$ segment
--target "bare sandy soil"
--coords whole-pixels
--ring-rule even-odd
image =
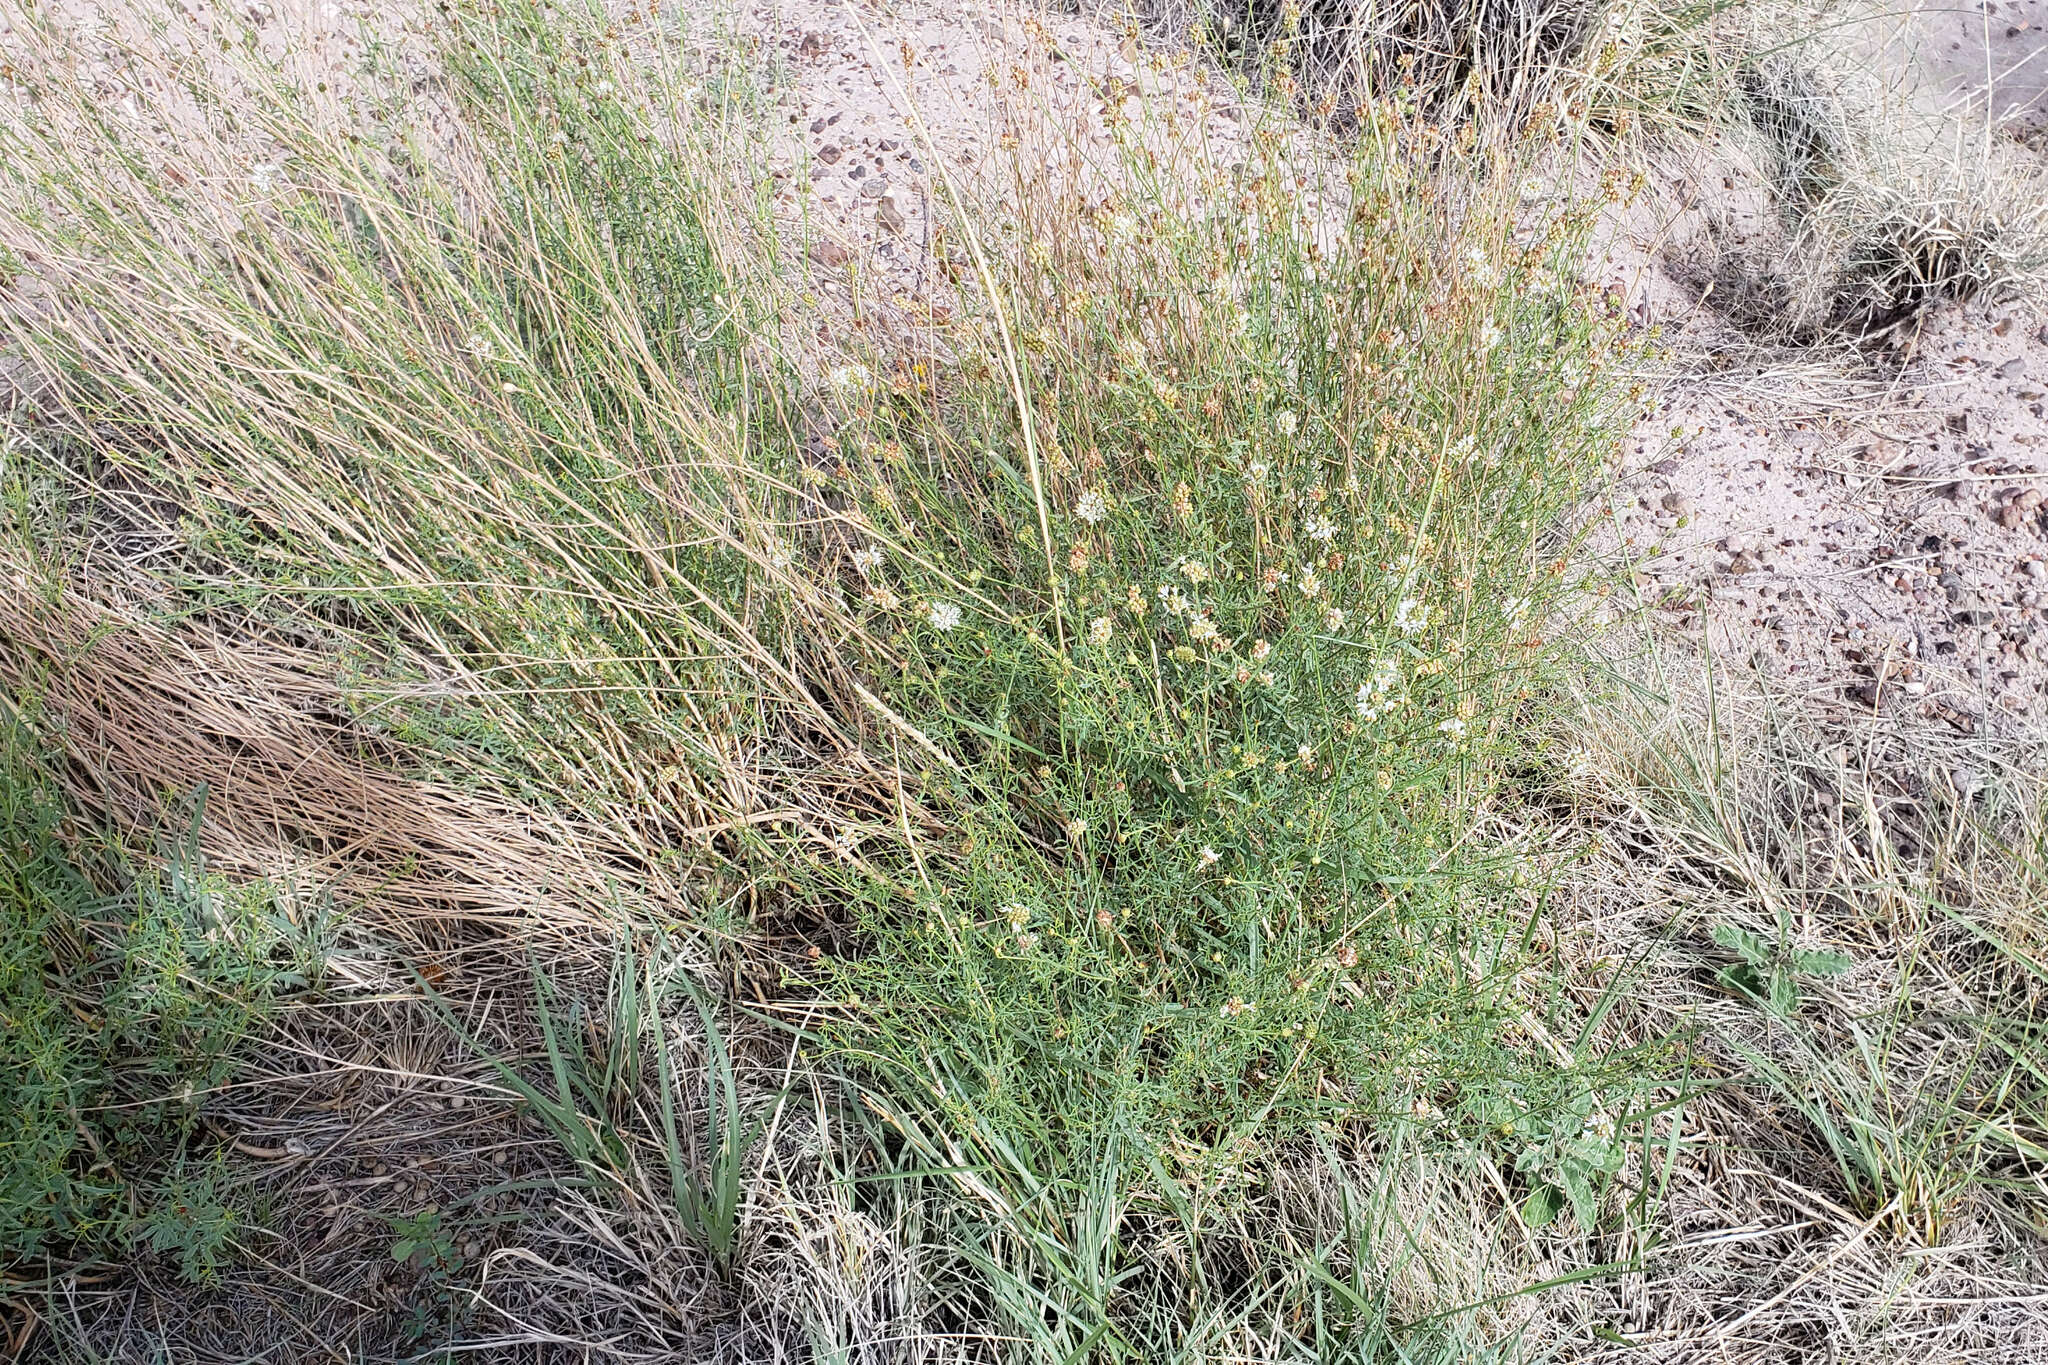
[[[1632,438],[1601,547],[1633,570],[1638,597],[1670,637],[1694,640],[1830,721],[1917,734],[1919,751],[1939,755],[1943,736],[2038,740],[2048,729],[2048,385],[2048,317],[2022,289],[2000,289],[1971,304],[1943,304],[1871,343],[1797,346],[1761,341],[1717,306],[1715,266],[1784,249],[1785,227],[1753,176],[1714,164],[1686,169],[1630,214],[1602,267],[1635,301],[1639,319],[1666,332],[1681,364]],[[1889,21],[1864,53],[1890,81],[1902,140],[1930,137],[1934,154],[1993,169],[2009,186],[2041,173],[2048,116],[2048,6],[2037,0],[1990,0],[1966,10],[1933,6]],[[1960,762],[1951,775],[1965,789],[1978,779]]]
[[[1975,3],[1924,4],[1903,23],[1900,41],[1941,94],[1944,106],[1959,115],[1988,116],[1993,126],[2032,135],[2048,131],[2048,4],[2041,0],[1979,0]]]
[[[1744,357],[1724,373],[1709,368],[1681,379],[1637,431],[1616,494],[1610,543],[1635,562],[1641,598],[1673,634],[1706,636],[1725,662],[1751,668],[1831,716],[1931,722],[1957,734],[2031,732],[2048,716],[2048,667],[2041,630],[2048,599],[2047,421],[2048,331],[2024,308],[1997,305],[1945,308],[1923,320],[1904,359],[1767,355],[1664,278],[1644,292],[1661,296],[1684,343],[1708,356]]]
[[[969,263],[962,240],[945,241],[937,223],[964,217],[955,204],[1019,203],[1022,198],[1083,193],[1100,206],[1109,192],[1111,124],[1143,120],[1141,134],[1163,155],[1169,145],[1200,145],[1210,166],[1239,162],[1245,119],[1228,84],[1183,57],[1176,61],[1142,46],[1135,28],[1120,32],[1085,18],[1007,4],[848,6],[823,0],[753,4],[741,19],[770,53],[789,136],[773,153],[777,214],[804,252],[813,285],[842,323],[944,324],[954,316],[953,277]],[[983,223],[979,230],[1012,231],[1015,222]],[[1187,212],[1203,212],[1199,192],[1186,201]]]

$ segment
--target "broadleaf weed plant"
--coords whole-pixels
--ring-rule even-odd
[[[322,925],[288,915],[270,888],[231,884],[205,868],[183,838],[154,866],[91,829],[66,829],[65,798],[47,763],[47,725],[33,698],[0,697],[0,1012],[8,1030],[0,1086],[0,1255],[14,1284],[26,1285],[142,1247],[175,1257],[182,1273],[194,1282],[213,1278],[239,1218],[229,1176],[218,1161],[189,1156],[207,1089],[231,1077],[247,1043],[278,1000],[317,979],[325,946]]]

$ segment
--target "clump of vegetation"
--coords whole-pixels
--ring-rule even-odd
[[[1965,301],[2020,286],[2039,273],[2037,204],[1988,155],[1974,162],[1941,145],[1925,150],[1912,146],[1911,115],[1829,65],[1826,54],[1798,53],[1747,63],[1739,74],[1740,109],[1759,149],[1757,159],[1778,211],[1785,239],[1773,246],[1775,266],[1751,265],[1759,277],[1738,290],[1737,321],[1780,336],[1809,339],[1827,335],[1873,338],[1889,335],[1942,302]]]
[[[516,6],[452,13],[436,47],[462,137],[435,152],[391,136],[404,108],[361,108],[341,137],[259,83],[252,115],[168,157],[126,155],[106,115],[48,67],[36,119],[14,124],[4,244],[49,290],[8,325],[46,384],[27,458],[54,514],[24,519],[9,550],[58,598],[130,604],[324,642],[365,761],[553,810],[611,874],[627,913],[780,965],[779,992],[820,1016],[805,1042],[883,1118],[859,1164],[921,1187],[949,1231],[922,1324],[1139,1359],[1216,1332],[1263,1300],[1319,1319],[1325,1345],[1387,1329],[1311,1272],[1341,1259],[1364,1277],[1380,1233],[1341,1229],[1274,1253],[1261,1175],[1301,1143],[1338,1143],[1348,1163],[1505,1144],[1540,1202],[1553,1182],[1589,1226],[1618,1164],[1561,1134],[1631,1128],[1637,1071],[1534,989],[1533,900],[1512,854],[1475,835],[1507,764],[1524,761],[1555,650],[1543,625],[1564,580],[1552,526],[1615,439],[1621,323],[1574,279],[1591,211],[1527,189],[1532,164],[1441,148],[1412,106],[1372,105],[1344,171],[1304,202],[1308,151],[1278,124],[1254,130],[1242,165],[1199,169],[1226,212],[1177,223],[1147,206],[1143,141],[1122,141],[1109,198],[1040,197],[1010,238],[963,198],[947,231],[972,248],[966,322],[909,349],[842,349],[818,391],[768,321],[783,301],[753,266],[763,242],[698,156],[745,107],[678,69],[664,34]],[[580,1084],[542,987],[547,1082],[502,1073],[620,1205],[716,1241],[720,1267],[746,1261],[733,1184],[752,1129],[728,1080],[715,1170],[699,1177],[669,1105],[674,1082],[652,987],[592,1086]],[[111,467],[172,503],[177,534],[162,559],[98,573],[72,549]],[[194,217],[187,165],[202,158],[238,185],[226,233]],[[409,1262],[454,1263],[417,1222],[400,1234]],[[1244,1286],[1187,1302],[1182,1279]],[[674,1209],[649,1215],[644,1194],[668,1183]]]
[[[0,673],[18,698],[57,681],[46,768],[115,826],[146,827],[137,796],[202,763],[236,774],[161,867],[124,873],[131,923],[101,942],[110,973],[78,1033],[79,955],[22,945],[22,1011],[59,1039],[18,1072],[52,1144],[100,1098],[203,1090],[313,950],[265,894],[199,871],[209,841],[247,866],[318,866],[401,964],[390,980],[472,1054],[512,1137],[560,1159],[461,1208],[419,1203],[375,1219],[368,1254],[412,1279],[408,1341],[450,1347],[488,1329],[654,1354],[964,1350],[979,1359],[1472,1358],[1515,1332],[1518,1296],[1553,1252],[1580,1279],[1636,1264],[1677,1142],[1668,1032],[1607,1027],[1628,975],[1562,960],[1547,859],[1509,814],[1546,747],[1574,593],[1565,515],[1631,418],[1637,338],[1580,275],[1599,209],[1554,184],[1569,106],[1484,138],[1448,131],[1412,89],[1357,100],[1339,147],[1258,109],[1226,157],[1195,127],[1119,119],[1086,172],[986,198],[951,184],[934,246],[955,287],[896,331],[828,312],[779,277],[788,244],[746,193],[768,106],[731,53],[698,48],[665,17],[509,2],[450,6],[406,55],[440,79],[367,79],[351,98],[321,102],[236,45],[178,50],[132,104],[95,96],[89,55],[37,19],[18,26],[26,104],[0,126],[0,252],[33,287],[0,303],[8,343],[37,382],[11,455]],[[123,1234],[207,1267],[235,1247],[215,1171],[193,1156]],[[105,1169],[69,1145],[30,1167],[80,1210],[9,1234],[20,1259],[114,1217],[120,1137]],[[79,857],[41,814],[11,933],[90,922]],[[496,1260],[471,1244],[497,1194],[542,1183],[553,1206]],[[193,742],[121,750],[132,772],[88,761],[144,694]],[[1594,7],[1515,10],[1548,63],[1583,55]],[[1464,46],[1443,80],[1484,87],[1486,5],[1424,14]],[[1816,967],[1757,950],[1741,988],[1793,1004],[1772,974]],[[350,799],[297,800],[303,770]]]
[[[1289,85],[1298,76],[1316,97],[1328,92],[1348,110],[1353,101],[1406,88],[1442,115],[1524,113],[1554,89],[1559,78],[1580,68],[1587,49],[1603,36],[1603,23],[1614,6],[1607,0],[1430,0],[1422,4],[1369,0],[1169,0],[1137,7],[1173,38],[1202,37],[1244,66]]]
[[[1761,192],[1772,212],[1762,232],[1710,217],[1711,240],[1699,247],[1695,270],[1721,313],[1746,330],[1779,343],[1876,342],[1894,337],[1938,305],[2037,291],[2048,262],[2043,250],[2040,171],[1989,127],[1970,129],[1916,85],[1911,60],[1876,55],[1888,16],[1875,7],[1794,7],[1782,10],[1733,8],[1692,21],[1704,49],[1723,56],[1698,82],[1709,92],[1696,125],[1717,135],[1705,150],[1703,179],[1738,176]]]
[[[1639,952],[1645,964],[1630,1009],[1690,1023],[1702,1072],[1723,1080],[1688,1106],[1688,1120],[1714,1139],[1672,1160],[1680,1172],[1732,1147],[1755,1155],[1768,1182],[1796,1179],[1829,1192],[1834,1220],[1802,1256],[1814,1264],[1861,1236],[1851,1265],[1803,1280],[1790,1274],[1762,1300],[1794,1323],[1853,1299],[1858,1278],[1909,1273],[1916,1258],[1953,1251],[1965,1226],[1995,1264],[2025,1281],[2039,1267],[2039,1189],[2024,1183],[2043,1157],[2048,1091],[2035,1056],[2044,972],[2040,918],[2048,808],[2031,753],[1973,795],[1942,786],[1956,750],[1909,735],[1845,736],[1752,695],[1691,684],[1678,661],[1660,660],[1660,689],[1688,699],[1676,714],[1663,694],[1624,686],[1596,702],[1573,728],[1582,796],[1605,814],[1606,832],[1587,866],[1568,875],[1604,953]],[[1880,1330],[1940,1335],[1958,1350],[1996,1343],[2002,1330],[1929,1305]],[[1707,1301],[1760,1266],[1666,1266],[1673,1291]],[[1757,1185],[1699,1180],[1703,1204],[1732,1219],[1761,1196]]]
[[[1260,1260],[1234,1177],[1292,1138],[1315,1132],[1417,1132],[1430,1144],[1481,1138],[1599,1107],[1626,1123],[1629,1068],[1590,1051],[1545,1049],[1518,976],[1537,969],[1512,861],[1468,833],[1521,753],[1555,653],[1543,625],[1561,582],[1546,528],[1611,449],[1618,326],[1571,278],[1588,217],[1524,203],[1520,175],[1481,171],[1439,200],[1409,179],[1404,154],[1426,128],[1383,106],[1326,209],[1292,204],[1285,149],[1265,149],[1229,182],[1237,216],[1178,224],[1116,199],[1087,211],[1042,199],[1024,213],[1028,252],[992,299],[1015,345],[976,355],[934,381],[917,361],[876,356],[841,378],[826,463],[790,465],[842,528],[819,570],[846,595],[863,647],[839,652],[890,716],[904,785],[813,859],[815,883],[853,906],[856,950],[813,978],[849,1008],[827,1035],[890,1083],[889,1113],[923,1161],[974,1152],[1003,1209],[1058,1225],[1105,1201],[1129,1221],[1099,1255],[1120,1266],[1141,1233],[1185,1240],[1188,1256]],[[1155,1351],[1178,1294],[1160,1263],[1128,1271],[1114,1305],[1056,1259],[1032,1281],[1070,1316],[1057,1339]],[[1185,1204],[1158,1184],[1169,1178],[1216,1192]],[[1574,1204],[1593,1219],[1591,1173],[1572,1182]],[[1016,1250],[981,1253],[1014,1275]]]
[[[0,1009],[8,1039],[0,1065],[0,1255],[17,1275],[47,1276],[144,1247],[175,1256],[188,1277],[206,1278],[224,1255],[237,1211],[195,1142],[206,1090],[231,1074],[239,1047],[280,993],[305,986],[317,966],[319,944],[260,887],[231,885],[208,873],[189,838],[175,841],[162,861],[139,861],[68,824],[64,793],[45,767],[45,751],[18,713],[0,722]]]
[[[1610,449],[1615,324],[1570,278],[1587,219],[1526,209],[1517,177],[1479,178],[1463,203],[1417,196],[1402,167],[1406,141],[1423,130],[1385,111],[1335,197],[1341,232],[1288,204],[1285,154],[1256,156],[1235,182],[1242,218],[1176,225],[1115,201],[1084,214],[1054,202],[1027,211],[1028,257],[995,298],[1017,346],[972,358],[937,384],[880,356],[841,383],[827,466],[791,466],[849,531],[821,569],[846,595],[870,646],[851,657],[897,724],[905,788],[819,857],[817,879],[856,907],[857,952],[832,963],[822,982],[852,1008],[831,1032],[935,1128],[976,1149],[1000,1136],[1011,1205],[1065,1207],[1067,1188],[1126,1207],[1134,1192],[1088,1184],[1112,1132],[1137,1187],[1169,1159],[1196,1174],[1329,1125],[1393,1125],[1452,1141],[1579,1103],[1612,1080],[1597,1056],[1553,1057],[1524,1026],[1527,909],[1507,884],[1513,866],[1466,834],[1521,746],[1553,653],[1542,625],[1560,582],[1544,529]],[[1073,1302],[1077,1333],[1125,1331],[1101,1303]],[[1193,1244],[1211,1214],[1155,1205]],[[1025,287],[1029,277],[1064,281],[1051,298]]]

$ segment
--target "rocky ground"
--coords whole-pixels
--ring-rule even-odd
[[[1997,306],[1948,308],[1926,319],[1907,353],[1771,373],[1767,365],[1689,376],[1677,384],[1637,433],[1626,472],[1615,490],[1611,540],[1636,564],[1642,599],[1674,634],[1697,635],[1703,626],[1724,661],[1753,668],[1813,705],[1846,718],[1882,716],[1932,722],[1960,734],[2024,731],[2048,718],[2048,507],[2048,331],[2024,309]],[[1687,341],[1755,351],[1709,315],[1689,322]]]

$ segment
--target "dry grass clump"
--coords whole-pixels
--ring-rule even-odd
[[[1206,37],[1258,72],[1274,63],[1281,75],[1293,74],[1318,92],[1335,87],[1355,99],[1408,87],[1438,109],[1452,103],[1465,112],[1528,110],[1562,72],[1574,68],[1600,34],[1608,0],[1426,0],[1420,3],[1367,0],[1205,0],[1195,5],[1162,5],[1151,16],[1176,37]]]
[[[830,653],[785,649],[731,576],[749,564],[795,582],[785,527],[758,504],[774,484],[733,477],[728,429],[692,386],[744,383],[744,364],[707,374],[738,336],[713,303],[718,278],[706,227],[727,200],[700,190],[674,161],[654,165],[655,184],[619,180],[618,157],[642,157],[653,106],[562,104],[516,67],[472,71],[451,88],[470,92],[466,110],[434,95],[396,106],[376,79],[338,112],[301,97],[259,58],[194,57],[105,30],[74,37],[27,17],[15,26],[24,101],[6,127],[16,179],[3,232],[18,286],[7,297],[9,342],[36,379],[37,441],[15,447],[31,572],[15,588],[197,613],[228,637],[296,641],[329,649],[352,744],[389,750],[455,784],[568,795],[606,846],[684,850],[776,820],[800,821],[844,762],[843,787],[865,787],[872,767],[799,669],[844,692]],[[740,721],[761,686],[795,708],[776,735],[751,743]],[[135,100],[107,108],[92,85],[109,68],[145,75]],[[503,160],[565,145],[574,133],[581,155],[523,169]],[[528,56],[557,73],[571,54],[540,45]],[[631,256],[630,298],[610,285],[620,254]],[[703,671],[729,668],[757,682],[728,690]],[[420,124],[439,131],[432,160],[409,137]],[[660,741],[645,730],[655,715],[677,722]],[[526,275],[536,257],[558,268],[542,281]],[[218,105],[219,118],[195,127],[190,111]]]
[[[306,644],[195,620],[170,627],[134,603],[125,610],[92,598],[92,583],[53,598],[19,569],[0,600],[1,678],[14,694],[34,693],[72,767],[74,791],[91,817],[149,840],[160,830],[165,796],[204,793],[203,847],[215,870],[235,876],[319,885],[368,910],[371,924],[426,951],[446,951],[480,930],[495,937],[586,933],[607,923],[606,880],[619,874],[618,855],[544,814],[484,794],[412,777],[403,747],[356,724],[333,678],[332,656]]]
[[[1569,801],[1604,825],[1591,860],[1565,875],[1573,910],[1560,927],[1570,951],[1628,964],[1631,1000],[1614,1022],[1629,1032],[1683,1025],[1700,1041],[1699,1093],[1668,1130],[1666,1227],[1677,1238],[1647,1260],[1640,1290],[1604,1308],[1633,1317],[1629,1335],[1661,1360],[1739,1349],[1769,1360],[1824,1339],[1890,1361],[1920,1351],[1991,1352],[2048,1342],[2039,1230],[2048,1223],[2048,1084],[2037,1049],[2048,971],[2041,919],[2048,824],[2037,757],[1918,749],[1903,737],[1867,731],[1830,732],[1725,680],[1702,691],[1703,678],[1657,672],[1590,707],[1574,730]]]
[[[193,854],[222,879],[266,878],[279,904],[331,927],[322,964],[237,1057],[241,1072],[171,1106],[168,1187],[121,1168],[131,1212],[93,1243],[72,1239],[23,1287],[27,1336],[124,1358],[153,1330],[157,1348],[238,1358],[317,1341],[384,1355],[458,1338],[541,1359],[568,1338],[691,1357],[733,1313],[711,1247],[733,1220],[742,1144],[709,1115],[738,1113],[739,1091],[711,1086],[707,1026],[668,997],[760,898],[745,881],[715,875],[758,823],[817,829],[807,814],[874,786],[859,727],[828,710],[728,577],[704,589],[683,565],[711,539],[792,578],[773,520],[675,495],[692,478],[722,479],[731,437],[687,386],[717,387],[731,373],[687,364],[696,349],[732,351],[716,325],[699,194],[672,178],[629,207],[605,198],[604,149],[642,146],[626,110],[535,99],[520,68],[467,72],[489,153],[535,156],[522,179],[451,135],[432,162],[402,129],[475,130],[434,98],[394,122],[389,81],[317,119],[249,46],[205,54],[116,28],[65,32],[18,12],[10,33],[5,336],[28,393],[4,465],[7,563],[0,671],[87,827],[98,816],[141,849],[201,793]],[[639,951],[686,919],[651,978],[604,968],[616,937]],[[729,978],[753,1000],[778,982],[767,934],[757,970]],[[763,695],[791,703],[772,728],[745,724]],[[110,1281],[77,1260],[116,1250],[130,1262]],[[518,41],[517,60],[562,64],[543,41]],[[202,942],[234,936],[202,919],[173,928]],[[109,104],[98,82],[129,76],[135,100]],[[553,154],[566,115],[585,158]],[[242,21],[220,9],[206,20],[231,39]],[[722,1169],[719,1199],[689,1193]],[[613,284],[621,252],[640,268]]]
[[[1536,127],[1605,146],[1645,128],[1695,133],[1724,112],[1731,52],[1716,36],[1731,12],[1754,8],[1703,0],[1226,0],[1146,0],[1102,7],[1106,13],[1137,13],[1173,43],[1200,41],[1219,51],[1228,66],[1280,93],[1317,121],[1341,132],[1355,131],[1375,100],[1405,100],[1440,128],[1513,142]]]
[[[2048,270],[2048,222],[2040,167],[1970,120],[1936,109],[1912,81],[1916,57],[1862,41],[1883,19],[1874,11],[1843,14],[1794,8],[1735,13],[1702,31],[1702,41],[1721,53],[1716,139],[1694,152],[1700,196],[1726,206],[1709,212],[1706,236],[1679,248],[1682,265],[1727,317],[1751,332],[1776,341],[1880,340],[1894,335],[1935,305],[2036,291]],[[1713,185],[1759,186],[1769,207],[1762,223],[1739,223],[1743,195],[1717,196]]]

